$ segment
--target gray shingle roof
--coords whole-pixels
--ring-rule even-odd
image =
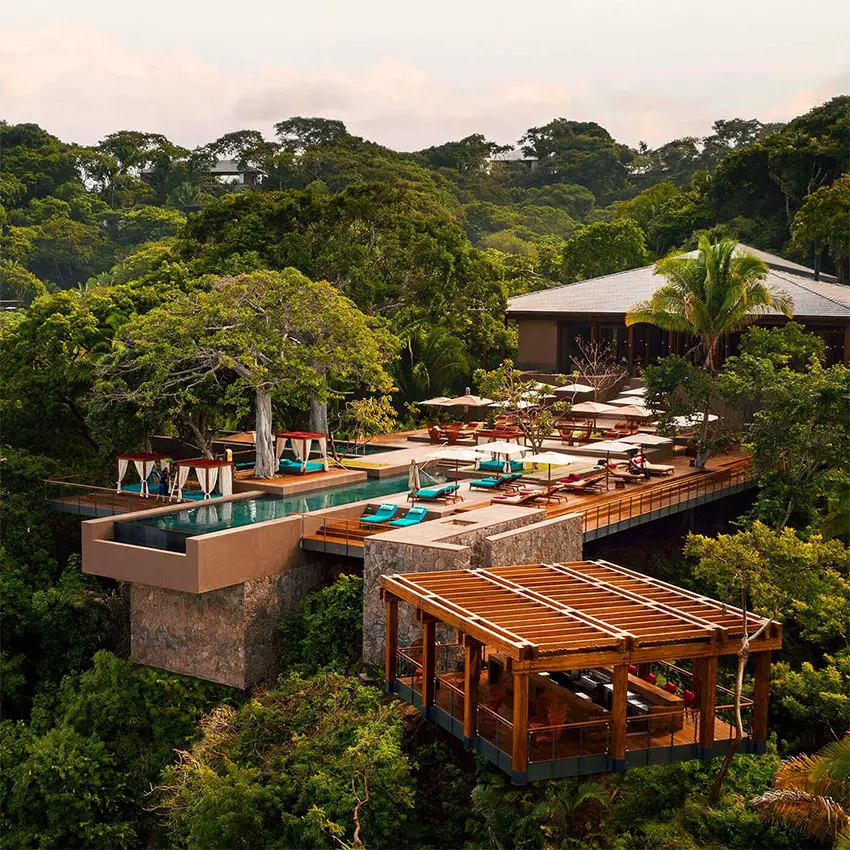
[[[510,298],[507,312],[510,317],[536,315],[595,314],[625,315],[636,302],[649,299],[657,288],[664,284],[664,278],[654,273],[654,265],[640,268]],[[850,286],[838,285],[831,276],[821,275],[821,281],[815,281],[812,270],[777,256],[743,245],[744,250],[762,259],[770,267],[766,282],[772,289],[783,291],[793,299],[795,317],[838,319],[850,317]]]

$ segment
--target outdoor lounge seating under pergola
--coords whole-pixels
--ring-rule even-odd
[[[744,625],[743,611],[604,561],[543,564],[382,576],[380,580],[386,611],[386,686],[509,774],[515,782],[621,770],[628,767],[719,756],[726,751],[733,736],[732,692],[717,685],[718,658],[739,652]],[[741,752],[762,752],[766,736],[771,651],[781,647],[781,625],[772,622],[751,644],[755,684],[752,698],[742,701],[746,730]],[[409,647],[399,647],[399,603],[411,604],[421,625],[421,636]],[[754,635],[765,620],[747,613],[747,632]]]

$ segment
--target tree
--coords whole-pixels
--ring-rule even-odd
[[[743,438],[746,446],[753,454],[754,467],[759,477],[759,497],[755,514],[778,530],[792,521],[798,527],[817,528],[824,505],[823,493],[832,491],[831,477],[840,476],[832,485],[846,486],[849,479],[834,467],[850,455],[850,425],[846,414],[850,400],[850,371],[842,366],[823,367],[823,343],[805,333],[799,325],[793,323],[778,329],[753,329],[743,338],[739,356],[729,359],[718,379],[718,389],[725,399],[743,410],[745,417]]]
[[[824,576],[835,571],[834,566],[847,560],[844,547],[836,541],[824,542],[818,535],[807,541],[801,540],[793,529],[786,528],[777,533],[757,521],[750,529],[732,535],[722,534],[714,538],[697,535],[689,535],[684,551],[686,556],[699,559],[693,573],[716,589],[723,601],[735,602],[743,614],[743,635],[740,646],[734,692],[735,735],[716,778],[711,797],[713,802],[717,801],[730,765],[743,740],[743,726],[741,712],[744,673],[752,642],[771,626],[772,622],[787,615],[797,599]],[[747,615],[750,608],[766,618],[762,626],[750,633]]]
[[[303,153],[310,148],[328,145],[341,141],[349,135],[343,121],[318,118],[293,117],[274,124],[275,131],[280,141],[283,150],[292,153]]]
[[[575,340],[578,353],[571,357],[575,375],[593,387],[594,393],[594,401],[598,401],[600,396],[613,387],[627,374],[627,370],[617,361],[615,351],[606,343],[597,340],[586,341],[579,335]]]
[[[656,273],[664,276],[668,282],[656,290],[650,300],[635,304],[626,316],[627,327],[644,321],[664,329],[689,334],[699,339],[702,364],[710,375],[716,375],[719,343],[728,334],[742,329],[773,307],[790,316],[792,306],[789,298],[781,293],[771,291],[763,282],[769,272],[766,263],[741,251],[736,241],[725,239],[713,245],[703,236],[697,257],[671,257],[656,263]],[[708,410],[707,404],[703,411],[696,466],[703,469],[707,460]]]
[[[403,342],[399,358],[393,363],[391,368],[397,391],[397,405],[401,411],[405,405],[414,405],[425,398],[446,395],[464,380],[470,372],[469,356],[461,339],[438,325],[413,327],[402,333]]]
[[[355,453],[362,439],[364,449],[374,436],[390,432],[396,427],[397,423],[390,396],[381,396],[347,401],[338,417],[338,426],[337,431],[344,430],[353,445]]]
[[[312,398],[326,399],[334,383],[361,383],[389,390],[390,381],[383,368],[395,351],[395,338],[371,322],[327,282],[314,283],[293,268],[278,272],[257,272],[214,280],[206,292],[175,298],[168,306],[152,311],[129,324],[122,335],[123,346],[101,374],[115,382],[123,380],[126,387],[115,390],[115,397],[151,406],[166,400],[178,410],[195,403],[199,390],[208,391],[208,381],[214,381],[225,400],[236,402],[247,392],[254,396],[256,443],[255,477],[268,478],[275,474],[272,395],[285,396],[289,403],[307,406]]]
[[[799,755],[783,762],[774,779],[774,788],[750,801],[765,819],[776,821],[802,832],[818,842],[831,842],[836,850],[846,850],[850,845],[850,732],[840,740],[826,745],[813,756]]]
[[[639,267],[648,262],[644,233],[636,223],[628,218],[614,222],[597,222],[578,229],[566,242],[563,254],[562,280],[567,283],[594,278]]]
[[[815,254],[815,270],[819,270],[819,254],[826,249],[833,260],[839,282],[850,283],[850,205],[850,174],[844,174],[829,186],[822,187],[807,196],[802,206],[795,215],[792,226],[793,244],[806,255]]]
[[[510,150],[512,146],[501,146],[493,142],[488,141],[482,134],[473,134],[456,142],[448,142],[438,146],[433,146],[418,152],[415,156],[419,158],[430,168],[451,168],[462,174],[484,170],[488,160],[496,154]]]
[[[479,370],[474,377],[481,393],[499,403],[503,410],[515,416],[517,424],[527,443],[535,453],[541,451],[544,440],[550,437],[558,415],[569,410],[569,404],[561,401],[549,405],[547,395],[551,394],[552,387],[525,378],[522,372],[514,368],[512,361],[506,360],[501,366],[489,372]]]

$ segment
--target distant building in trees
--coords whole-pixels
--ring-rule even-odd
[[[216,162],[210,170],[210,174],[218,181],[224,183],[228,183],[253,187],[260,184],[264,175],[260,170],[242,168],[236,160],[228,159],[221,159]]]
[[[519,146],[506,151],[499,152],[488,158],[488,162],[493,163],[502,163],[527,168],[534,171],[538,166],[539,162],[537,157],[526,155]]]

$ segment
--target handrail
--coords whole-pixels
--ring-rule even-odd
[[[42,483],[47,484],[58,485],[64,487],[103,491],[112,493],[118,495],[141,498],[139,495],[133,492],[124,491],[118,492],[116,488],[102,487],[104,486],[85,484],[55,479],[45,479]]]
[[[492,716],[499,724],[507,727],[513,730],[513,723],[479,702],[478,707],[479,712],[483,712]]]

